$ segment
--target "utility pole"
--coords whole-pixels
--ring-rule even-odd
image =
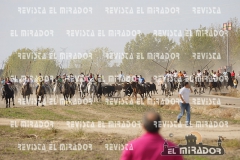
[[[230,22],[226,23],[223,23],[223,30],[226,31],[227,31],[227,64],[226,69],[228,72],[229,64],[229,32],[232,28],[232,23]]]

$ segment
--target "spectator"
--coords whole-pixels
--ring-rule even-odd
[[[153,122],[160,122],[161,118],[159,114],[155,112],[151,111],[146,113],[143,118],[143,128],[145,132],[142,136],[136,139],[129,142],[128,147],[129,145],[133,148],[131,150],[127,148],[122,152],[121,160],[183,160],[183,157],[180,155],[176,156],[170,156],[172,155],[166,156],[162,156],[161,154],[164,150],[164,143],[165,141],[163,137],[158,133],[160,129],[160,125],[154,125],[157,124]],[[171,146],[176,146],[175,144],[169,141],[168,140],[168,145]]]
[[[185,82],[184,87],[180,89],[179,94],[180,101],[180,105],[181,111],[177,118],[177,120],[178,124],[180,120],[183,115],[184,115],[186,109],[187,115],[186,119],[187,125],[188,126],[190,126],[190,111],[189,96],[191,91],[191,93],[193,92],[191,87],[188,82]]]

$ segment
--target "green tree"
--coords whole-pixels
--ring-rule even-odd
[[[160,65],[158,65],[151,61],[154,60],[159,63],[165,67],[166,67],[168,62],[165,60],[161,60],[160,58],[150,59],[148,57],[148,53],[161,53],[159,54],[166,53],[171,53],[174,48],[175,44],[175,42],[167,37],[165,36],[157,36],[152,33],[146,34],[141,34],[137,35],[135,39],[132,40],[126,44],[124,49],[125,53],[127,53],[134,56],[133,57],[133,58],[126,59],[124,58],[120,66],[124,72],[128,73],[129,74],[138,74],[149,75],[149,73],[153,75],[154,74],[159,74],[159,73],[164,71],[164,69],[159,66]],[[137,59],[137,54],[142,54],[144,58],[145,59]]]

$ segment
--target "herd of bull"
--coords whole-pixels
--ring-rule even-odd
[[[122,90],[125,94],[125,96],[129,96],[133,94],[133,96],[137,97],[137,94],[141,94],[139,95],[143,98],[148,96],[151,97],[152,93],[157,93],[156,84],[147,82],[143,84],[140,84],[136,82],[127,82],[111,84],[111,85],[103,83],[104,82],[96,82],[96,84],[89,82],[91,83],[86,84],[86,82],[82,82],[82,83],[78,85],[79,90],[81,98],[85,96],[86,94],[95,95],[97,96],[98,100],[100,99],[102,95],[105,96],[110,96],[108,97],[116,96],[120,97],[121,96],[121,92]]]

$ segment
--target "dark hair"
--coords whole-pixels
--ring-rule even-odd
[[[188,82],[185,82],[184,85],[185,86],[189,84]]]
[[[160,128],[161,124],[159,126],[159,123],[161,123],[161,118],[159,114],[160,113],[158,113],[154,111],[150,111],[146,113],[145,114],[143,117],[143,126],[146,130],[148,132],[154,133],[158,133],[158,132]]]

